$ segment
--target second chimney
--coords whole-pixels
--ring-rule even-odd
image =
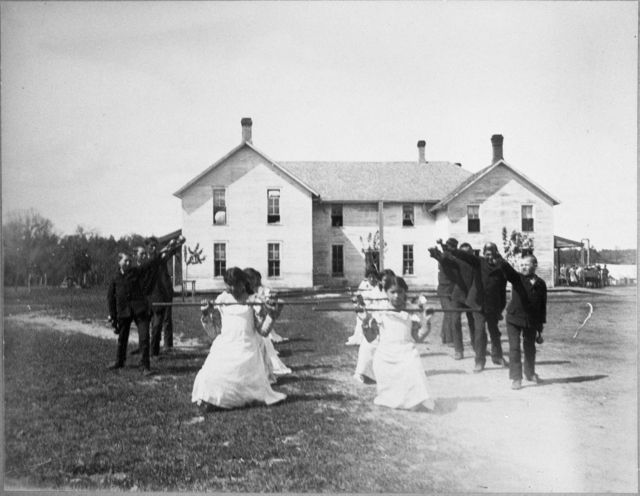
[[[493,149],[493,154],[492,165],[499,161],[499,160],[503,160],[503,135],[494,135],[491,137],[491,141]]]
[[[243,142],[252,143],[252,119],[246,117],[241,119],[242,133],[242,138]]]
[[[425,154],[425,149],[426,143],[423,139],[417,142],[418,152],[419,152],[418,163],[420,164],[424,164],[426,163]]]

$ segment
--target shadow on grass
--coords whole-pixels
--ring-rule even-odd
[[[536,361],[535,364],[536,366],[541,365],[555,365],[570,364],[571,362],[572,361],[564,360],[551,360],[547,361]]]
[[[420,357],[425,357],[432,356],[430,357],[437,356],[447,356],[447,353],[441,352],[423,352],[425,353],[420,353]]]
[[[288,368],[290,368],[294,371],[313,370],[321,369],[325,370],[332,369],[335,367],[332,365],[316,365],[308,364],[306,365],[301,365],[297,366],[293,365]]]
[[[457,369],[446,369],[444,370],[429,370],[425,371],[425,375],[428,376],[432,376],[449,374],[458,375],[463,375],[467,374],[467,372],[463,370]]]
[[[439,415],[443,415],[453,413],[457,408],[459,403],[485,403],[490,401],[490,398],[483,396],[472,396],[468,397],[437,398],[435,398],[435,408],[432,414]]]
[[[342,393],[313,393],[305,394],[296,393],[292,394],[288,394],[286,400],[280,404],[311,401],[332,401],[341,402],[358,400],[359,397]]]
[[[292,350],[290,349],[279,349],[278,352],[279,356],[282,357],[290,357],[292,354]]]
[[[584,376],[578,376],[562,378],[543,379],[541,383],[536,385],[537,387],[555,384],[578,383],[598,380],[609,377],[607,376],[609,375],[599,374],[598,375]]]
[[[179,352],[175,352],[171,354],[163,354],[159,355],[158,360],[165,362],[176,359],[177,360],[204,359],[208,355],[209,351],[204,349],[200,352],[193,352],[187,353]]]
[[[288,339],[287,343],[298,342],[310,342],[314,341],[313,339],[299,336],[293,336]]]

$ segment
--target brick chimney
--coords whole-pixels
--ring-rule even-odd
[[[424,164],[426,163],[425,154],[425,149],[426,143],[423,139],[417,142],[418,152],[419,152],[418,163],[420,164]]]
[[[241,119],[242,133],[242,141],[245,142],[252,143],[252,119],[247,117]]]
[[[493,149],[493,154],[492,165],[499,161],[503,159],[503,135],[494,135],[491,137],[491,141]]]

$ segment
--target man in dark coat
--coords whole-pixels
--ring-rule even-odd
[[[161,336],[164,330],[164,350],[169,351],[173,349],[173,339],[172,310],[171,306],[152,306],[151,333],[151,356],[158,356],[160,351],[160,344]],[[148,297],[150,304],[157,303],[171,303],[173,299],[173,284],[167,268],[167,262],[163,261],[160,265],[153,282]],[[154,235],[145,240],[148,255],[150,259],[154,259],[160,256],[158,252],[159,241]]]
[[[445,257],[436,249],[429,249],[430,256],[438,261],[438,279],[437,294],[440,299],[442,310],[452,310],[457,306],[456,302],[464,291],[458,284],[460,277],[456,260],[451,257]],[[443,344],[452,342],[454,347],[454,359],[459,360],[464,356],[461,325],[461,317],[460,313],[454,312],[445,312],[443,315],[441,336]],[[446,249],[455,249],[458,244],[457,240],[453,238],[449,238],[445,244]]]
[[[470,265],[473,270],[473,281],[466,298],[466,304],[473,309],[475,365],[474,372],[480,372],[485,368],[487,337],[485,326],[488,329],[491,341],[491,357],[493,363],[505,367],[509,366],[503,356],[498,323],[502,317],[502,313],[506,305],[506,278],[502,270],[502,260],[494,243],[488,243],[484,245],[482,258],[460,249],[447,250],[451,255]]]
[[[524,376],[527,381],[537,383],[542,382],[535,372],[536,341],[542,342],[542,333],[546,318],[547,287],[545,282],[535,274],[537,266],[537,258],[531,254],[521,258],[520,274],[507,263],[503,263],[503,270],[507,279],[512,285],[512,296],[506,312],[507,329],[509,340],[509,375],[512,382],[512,389],[520,389],[523,376],[523,367],[521,361],[520,334],[523,338],[524,360]]]
[[[473,270],[470,265],[454,257],[450,256],[445,253],[446,257],[456,264],[456,273],[455,287],[451,297],[456,308],[468,308],[466,301],[469,290],[473,283]],[[470,343],[473,348],[474,345],[474,326],[473,313],[470,311],[465,311],[469,330]],[[473,250],[469,243],[464,242],[458,247],[462,250],[472,254]],[[461,319],[461,314],[459,314]]]
[[[184,241],[183,237],[178,243],[174,243],[159,256],[138,266],[133,266],[131,257],[124,253],[120,253],[118,262],[119,268],[109,287],[107,295],[110,320],[118,337],[118,343],[116,361],[108,368],[118,369],[123,367],[126,359],[126,351],[131,325],[134,321],[138,330],[140,351],[142,356],[140,364],[145,375],[150,374],[149,338],[149,322],[150,310],[145,288],[155,277],[161,263],[165,262],[168,256],[176,251]]]

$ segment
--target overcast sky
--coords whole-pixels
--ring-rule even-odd
[[[562,202],[555,209],[555,234],[574,239],[589,238],[597,248],[635,248],[637,227],[637,117],[638,7],[636,2],[221,2],[1,2],[2,218],[12,210],[34,208],[52,221],[59,233],[72,233],[79,224],[103,235],[164,234],[181,227],[180,203],[173,193],[241,142],[240,118],[253,117],[253,144],[275,160],[417,160],[416,141],[426,139],[426,159],[459,162],[472,173],[491,163],[491,134],[504,134],[504,159]]]

